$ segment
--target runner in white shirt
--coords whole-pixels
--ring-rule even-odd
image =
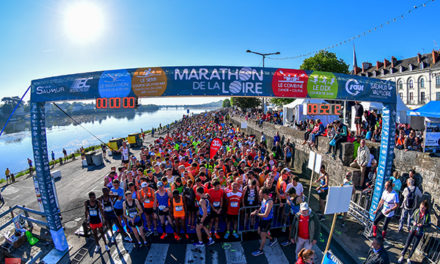
[[[303,193],[304,191],[303,186],[299,181],[299,177],[297,176],[292,175],[291,181],[286,187],[286,188],[285,192],[287,193],[290,188],[294,188],[296,192],[296,195],[300,197],[303,197]]]
[[[385,190],[383,191],[381,199],[374,213],[376,217],[373,224],[373,236],[376,237],[377,235],[377,226],[380,221],[385,218],[383,228],[382,234],[382,238],[385,238],[388,225],[391,219],[394,215],[394,211],[398,208],[399,204],[399,198],[397,193],[393,189],[393,185],[392,181],[387,181],[385,184]],[[377,214],[382,206],[383,206],[382,210]]]

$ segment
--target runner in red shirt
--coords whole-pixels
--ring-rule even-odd
[[[209,189],[208,191],[210,203],[212,204],[212,211],[211,216],[212,214],[211,226],[214,225],[214,235],[216,239],[220,239],[220,237],[218,234],[218,226],[219,220],[223,206],[223,197],[224,193],[222,189],[220,188],[220,184],[219,180],[215,179],[213,183],[213,188]]]
[[[232,189],[231,191],[226,193],[227,209],[227,216],[226,221],[227,219],[227,224],[226,233],[224,237],[227,240],[230,234],[230,230],[231,222],[233,225],[233,231],[232,235],[236,238],[240,238],[239,237],[236,231],[237,229],[237,220],[239,212],[240,207],[242,202],[242,192],[239,191],[239,187],[238,183],[234,182],[233,184],[232,182]]]

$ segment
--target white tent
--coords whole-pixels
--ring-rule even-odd
[[[297,99],[291,103],[283,105],[283,122],[284,126],[294,126],[294,122],[304,121],[306,119],[320,119],[324,125],[326,125],[334,120],[338,119],[339,117],[335,115],[307,115],[304,110],[306,109],[307,104],[311,103],[316,104],[327,104],[326,100],[320,99],[316,99],[306,98],[304,99]]]
[[[403,102],[399,95],[398,97],[397,95],[396,112],[396,122],[399,123],[409,123],[411,119],[408,115],[406,111],[410,110]],[[383,105],[382,103],[374,102],[361,102],[362,107],[363,106],[364,110],[377,110],[377,113],[382,114]],[[354,107],[352,107],[351,118],[351,130],[355,132],[356,128],[354,122],[355,115],[355,111]],[[363,120],[365,120],[364,117]]]

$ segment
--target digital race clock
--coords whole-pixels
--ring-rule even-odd
[[[337,104],[320,104],[311,103],[307,104],[307,115],[340,115],[341,113],[341,105]]]
[[[136,108],[137,106],[138,98],[134,97],[121,97],[123,98],[117,97],[114,97],[110,98],[96,98],[96,109],[105,109],[109,108],[113,109],[124,108],[124,109],[131,108]]]

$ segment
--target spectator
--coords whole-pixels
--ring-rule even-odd
[[[422,146],[422,141],[420,137],[415,137],[415,140],[413,144],[413,150],[416,151],[422,151],[423,147]]]
[[[364,118],[366,119],[367,123],[367,131],[373,132],[375,127],[377,115],[375,111],[368,112],[370,111],[366,110],[364,112]]]
[[[311,210],[306,202],[302,202],[300,206],[300,212],[295,215],[292,222],[291,227],[291,233],[292,243],[296,243],[296,256],[303,248],[307,249],[311,249],[317,242],[319,238],[320,232],[320,226],[319,221],[315,213]]]
[[[366,143],[364,139],[360,140],[360,145],[357,152],[357,157],[350,165],[350,167],[356,168],[360,168],[361,172],[360,187],[363,188],[365,180],[366,172],[370,157],[370,151],[368,147],[367,148]]]
[[[411,129],[409,134],[406,138],[404,143],[404,147],[405,151],[412,150],[414,150],[415,136],[415,131],[412,129]]]
[[[404,144],[406,139],[404,130],[402,129],[399,130],[399,135],[397,139],[396,140],[396,148],[399,149],[404,149],[405,147],[405,145]]]
[[[402,210],[400,219],[399,224],[399,232],[402,231],[403,225],[406,219],[407,219],[407,225],[408,229],[410,229],[411,215],[412,215],[414,210],[417,206],[418,202],[422,197],[422,193],[419,188],[416,185],[415,187],[415,183],[414,179],[409,178],[408,180],[407,178],[407,186],[404,190],[402,196],[403,194]]]
[[[324,165],[321,165],[319,178],[316,181],[316,183],[319,183],[319,187],[315,188],[319,196],[319,205],[321,216],[320,215],[320,220],[325,220],[324,214],[326,199],[328,192],[328,188],[329,178]]]
[[[398,208],[399,202],[398,194],[393,190],[393,186],[392,181],[387,181],[385,184],[385,190],[383,191],[381,199],[374,213],[376,217],[373,223],[373,237],[377,237],[377,225],[382,219],[386,219],[384,221],[382,234],[382,238],[385,238],[388,225],[390,221],[394,215],[394,211]],[[383,209],[377,214],[380,209],[383,205]]]
[[[416,210],[412,216],[412,224],[411,229],[408,235],[404,248],[401,253],[401,257],[399,258],[398,263],[402,262],[406,253],[408,250],[410,245],[413,244],[408,256],[407,263],[411,263],[411,258],[420,241],[423,236],[425,228],[429,227],[431,222],[429,210],[429,204],[427,200],[424,200],[420,205],[419,209]]]
[[[280,142],[281,139],[278,131],[277,130],[275,137],[274,135],[273,146],[277,145],[276,144],[276,142]]]
[[[7,168],[5,172],[6,179],[6,183],[9,184],[10,178],[11,177],[9,168]],[[12,184],[12,181],[11,182]]]
[[[395,192],[399,194],[400,194],[402,186],[402,183],[400,179],[400,175],[398,171],[394,171],[393,174],[394,175],[390,177],[390,179],[393,183],[393,190],[397,191]]]
[[[33,171],[33,166],[32,161],[29,157],[27,160],[29,168],[29,174],[32,175]]]
[[[310,134],[311,133],[313,129],[315,124],[314,125],[314,120],[312,119],[311,118],[307,124],[306,131],[304,135],[304,140],[303,145],[305,145],[306,144]]]
[[[315,262],[313,262],[315,255],[314,256],[314,251],[309,249],[301,249],[301,250],[298,254],[298,255],[297,259],[296,264],[312,264]]]
[[[385,250],[383,246],[384,240],[379,237],[375,237],[372,242],[372,246],[364,263],[365,264],[388,264],[390,263],[387,251]]]
[[[334,160],[335,159],[336,153],[339,148],[339,157],[342,161],[342,152],[341,145],[342,143],[347,141],[347,137],[348,133],[347,130],[347,126],[343,124],[338,120],[336,120],[335,123],[335,128],[336,134],[334,138],[330,143],[334,140],[333,144],[330,144],[329,147],[327,154],[329,154],[332,146],[333,145],[333,152],[332,156]]]
[[[316,145],[317,141],[317,137],[323,134],[325,130],[325,128],[320,119],[317,119],[315,123],[314,129],[312,131],[309,137],[309,144],[312,148],[313,147]]]
[[[355,101],[354,110],[355,108],[355,118],[356,132],[356,136],[360,136],[361,135],[361,131],[362,117],[364,110],[362,105],[357,101]]]

